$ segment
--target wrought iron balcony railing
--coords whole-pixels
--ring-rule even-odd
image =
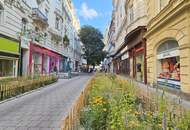
[[[32,15],[34,19],[37,19],[47,23],[48,22],[48,18],[37,8],[33,8],[32,11]]]

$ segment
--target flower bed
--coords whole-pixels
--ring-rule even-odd
[[[113,75],[97,74],[91,87],[91,89],[87,95],[86,100],[86,107],[81,111],[81,115],[80,122],[81,126],[85,128],[85,130],[127,130],[125,129],[134,130],[172,130],[176,129],[181,130],[190,130],[190,113],[186,110],[182,108],[180,104],[176,104],[171,101],[167,100],[164,93],[160,96],[155,93],[145,93],[145,91],[136,87],[133,83],[130,83],[117,77]]]
[[[33,77],[23,77],[7,79],[0,80],[0,100],[5,100],[5,99],[13,97],[26,92],[42,87],[49,84],[53,83],[57,81],[57,77],[52,75],[48,76],[38,76],[31,78]]]

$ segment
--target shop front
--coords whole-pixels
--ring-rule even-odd
[[[128,73],[130,77],[134,79],[139,82],[145,83],[145,84],[147,83],[146,72],[146,41],[143,37],[145,32],[146,32],[146,28],[144,27],[138,27],[128,34],[125,38],[125,43],[127,44],[128,48],[128,50],[127,50],[129,54],[129,60],[128,60],[130,68]]]
[[[151,13],[155,16],[154,17],[150,16],[151,19],[147,26],[148,30],[145,36],[147,40],[147,70],[148,84],[152,85],[153,84],[158,83],[162,87],[167,86],[165,87],[176,88],[172,90],[175,91],[177,87],[181,93],[190,94],[190,21],[190,5],[189,1],[181,0],[174,0],[169,2],[167,6],[161,11],[156,14]]]
[[[59,72],[60,68],[61,56],[58,54],[52,51],[45,48],[39,46],[32,43],[30,43],[30,56],[29,60],[30,72],[31,73],[35,75],[44,74],[48,74],[56,71]]]
[[[121,72],[121,57],[116,57],[118,58],[114,58],[113,61],[113,72],[117,74],[120,74]]]
[[[60,72],[66,72],[67,58],[68,57],[62,56],[60,60],[60,65],[59,69],[60,67]]]
[[[19,41],[13,39],[2,35],[0,35],[0,79],[2,78],[17,77],[18,73],[18,67],[20,51],[20,46]]]
[[[121,57],[121,74],[126,75],[124,76],[129,76],[130,74],[130,63],[129,56],[128,52],[125,52]]]
[[[137,81],[145,83],[145,59],[144,61],[145,57],[145,52],[144,54],[145,50],[145,45],[142,44],[144,43],[139,43],[138,45],[134,47],[133,60],[134,61],[133,66],[133,76]]]
[[[172,40],[168,40],[160,45],[157,50],[157,81],[159,85],[162,85],[174,88],[176,88],[180,89],[181,84],[180,81],[180,57],[179,46],[177,42],[178,41]]]

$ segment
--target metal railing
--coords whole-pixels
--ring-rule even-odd
[[[48,21],[48,18],[37,8],[32,8],[32,15],[37,17],[41,19],[46,22]]]

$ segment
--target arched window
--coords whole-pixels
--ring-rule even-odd
[[[27,30],[27,26],[28,20],[26,18],[22,18],[22,31],[26,32],[25,31]]]
[[[3,22],[4,14],[3,16],[4,9],[2,5],[1,4],[0,2],[0,24],[4,23]]]
[[[157,52],[158,54],[172,50],[177,49],[179,46],[177,41],[175,40],[169,40],[163,43],[158,47]]]
[[[158,83],[165,86],[165,85],[169,87],[177,88],[179,89],[181,85],[180,82],[180,54],[178,42],[175,40],[167,40],[158,47],[157,52],[157,61]]]

